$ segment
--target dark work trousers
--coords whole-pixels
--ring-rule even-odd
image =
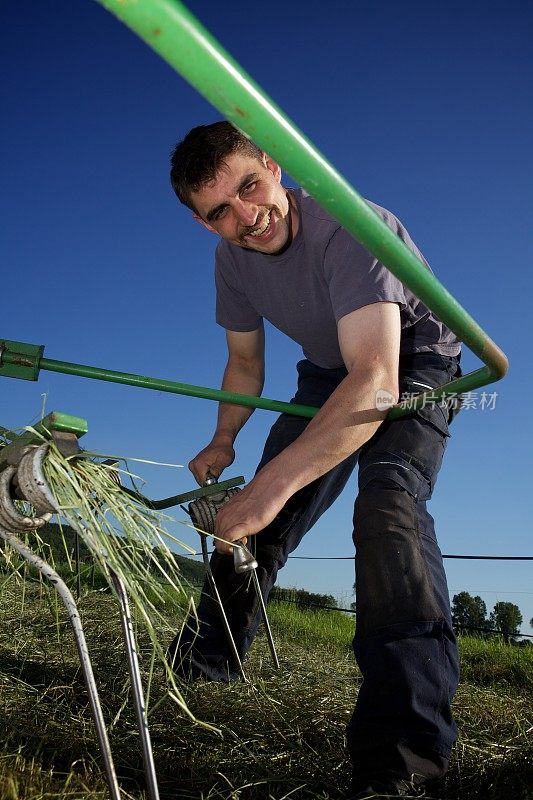
[[[418,773],[430,779],[444,774],[457,731],[449,706],[456,690],[459,670],[456,643],[451,624],[450,604],[442,558],[435,536],[433,519],[425,507],[432,494],[449,435],[448,425],[456,412],[435,402],[402,418],[384,422],[362,448],[319,479],[297,492],[268,527],[250,539],[259,565],[257,572],[265,599],[275,582],[277,573],[311,527],[339,495],[359,460],[359,488],[354,511],[354,540],[356,547],[356,631],[352,647],[363,678],[347,733],[348,748],[358,775],[387,771],[403,776]],[[198,606],[198,620],[190,620],[168,650],[176,671],[184,677],[197,677],[226,682],[239,678],[207,583]],[[213,553],[211,565],[241,659],[249,649],[261,620],[258,604],[249,576],[235,574],[232,558]],[[441,385],[462,374],[457,358],[430,353],[419,353],[400,357],[400,393],[416,394]],[[323,369],[305,360],[298,363],[298,392],[291,402],[318,406],[323,404],[347,374],[345,369]],[[283,413],[274,424],[267,439],[258,471],[299,436],[310,420]]]

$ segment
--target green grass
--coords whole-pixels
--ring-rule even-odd
[[[282,602],[268,607],[282,667],[278,673],[272,667],[265,638],[260,634],[246,664],[251,683],[227,686],[197,682],[182,688],[192,713],[219,728],[219,735],[190,721],[168,697],[162,671],[153,678],[150,701],[150,726],[162,800],[270,800],[318,798],[336,800],[348,782],[350,768],[344,752],[344,732],[361,679],[349,650],[353,626],[351,615],[322,611],[307,612]],[[46,592],[35,582],[27,584],[23,609],[20,590],[11,580],[0,593],[0,726],[3,734],[0,749],[0,800],[103,800],[108,796],[93,725],[70,628],[62,609],[57,622]],[[533,783],[533,749],[531,745],[533,650],[464,637],[460,640],[463,681],[454,704],[461,737],[454,754],[444,796],[450,800],[525,800]],[[82,598],[80,606],[124,798],[144,799],[142,764],[115,600],[109,593],[92,591]],[[149,638],[139,627],[139,647],[145,683],[149,673],[151,646]],[[169,628],[162,635],[167,644]]]
[[[533,675],[532,671],[533,647],[523,647],[506,645],[501,638],[485,639],[465,636],[459,638],[462,656],[461,681],[484,687],[499,687],[513,691],[517,689],[533,692]]]
[[[309,610],[302,609],[292,604],[283,602],[272,602],[268,607],[270,623],[283,632],[283,636],[297,641],[303,646],[309,647],[313,646],[346,650],[350,649],[354,631],[354,615],[317,609]]]

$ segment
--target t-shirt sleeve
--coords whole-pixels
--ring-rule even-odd
[[[407,307],[407,301],[403,284],[373,255],[343,229],[339,227],[326,247],[324,267],[334,314],[337,322],[344,316],[364,306],[379,302],[397,302],[404,311]]]
[[[252,306],[241,287],[235,267],[230,255],[219,246],[216,251],[215,262],[216,308],[216,322],[228,331],[245,332],[256,330],[262,322],[262,318]]]

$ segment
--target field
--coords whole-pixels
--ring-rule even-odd
[[[273,603],[268,607],[282,667],[278,674],[272,668],[265,639],[260,635],[246,664],[251,683],[228,686],[194,683],[183,689],[193,715],[219,728],[218,734],[187,719],[166,695],[162,674],[156,670],[150,686],[150,725],[161,798],[205,800],[340,798],[351,773],[344,751],[344,731],[360,679],[351,655],[352,617],[336,612],[306,612],[284,603]],[[108,796],[93,725],[71,631],[65,614],[36,581],[25,583],[25,596],[11,579],[3,585],[0,602],[0,708],[3,744],[0,753],[0,800],[103,800]],[[461,641],[462,683],[454,705],[461,736],[442,797],[460,800],[525,800],[533,795],[533,649],[463,637]],[[88,591],[79,602],[124,798],[144,799],[142,763],[115,600],[104,591]],[[148,642],[139,634],[142,666],[147,683],[150,665]],[[170,629],[161,634],[168,641]]]

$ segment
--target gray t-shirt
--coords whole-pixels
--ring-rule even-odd
[[[430,351],[446,355],[458,355],[461,342],[422,302],[304,191],[291,190],[298,203],[300,219],[298,232],[289,247],[280,255],[269,255],[245,249],[221,240],[216,251],[217,322],[226,329],[239,332],[258,329],[263,317],[302,346],[305,357],[319,367],[334,368],[344,365],[338,342],[337,323],[340,318],[361,307],[382,301],[399,303],[401,315],[401,354]],[[413,252],[429,266],[401,223],[392,213],[374,204],[368,203]]]

